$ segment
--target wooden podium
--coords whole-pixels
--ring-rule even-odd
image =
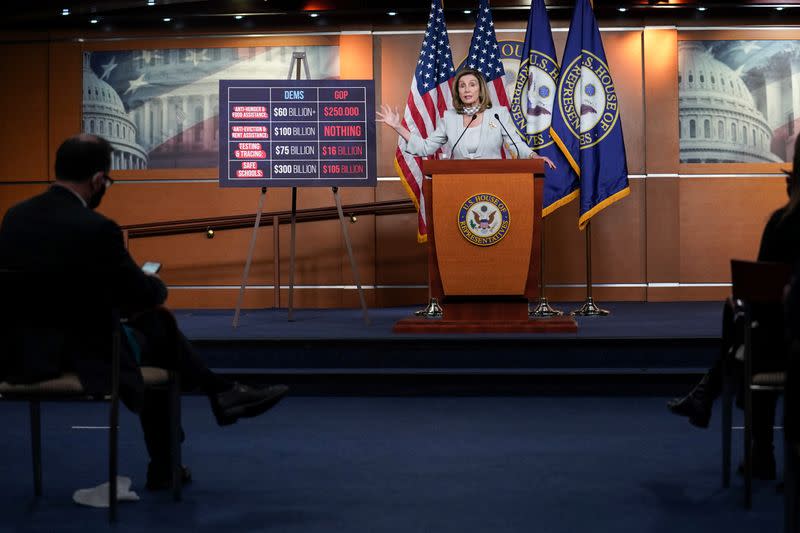
[[[528,301],[538,301],[540,293],[539,265],[541,257],[541,207],[543,162],[539,160],[427,160],[423,162],[423,173],[432,179],[424,179],[423,188],[428,234],[429,259],[428,264],[431,296],[440,302],[444,316],[438,319],[419,317],[402,319],[395,324],[393,331],[399,333],[447,333],[576,332],[578,327],[572,317],[560,317],[528,319]]]

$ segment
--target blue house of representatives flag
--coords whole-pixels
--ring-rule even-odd
[[[560,70],[556,60],[556,55],[549,20],[545,7],[544,0],[532,0],[529,19],[520,59],[520,64],[511,104],[511,116],[518,131],[527,144],[540,155],[550,158],[556,164],[556,170],[545,166],[545,180],[543,194],[543,216],[547,215],[579,196],[578,175],[572,168],[568,160],[554,142],[550,132],[552,121]]]
[[[552,129],[553,138],[580,179],[579,229],[583,229],[592,217],[603,209],[629,194],[628,175],[618,96],[608,66],[596,20],[588,0],[577,0],[564,52],[556,102],[557,111],[554,115]]]

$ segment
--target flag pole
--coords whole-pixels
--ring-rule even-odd
[[[593,301],[592,290],[591,233],[591,220],[587,222],[585,230],[586,250],[586,281],[587,295],[584,304],[578,309],[569,313],[573,316],[608,316],[610,312],[597,306]]]
[[[541,218],[540,264],[540,273],[539,277],[540,285],[540,293],[539,302],[533,310],[529,310],[529,318],[551,317],[556,316],[563,316],[564,312],[560,310],[552,308],[549,304],[547,296],[545,294],[544,267],[546,230],[545,223],[546,218]]]
[[[435,319],[443,318],[444,314],[444,311],[440,305],[437,298],[433,297],[432,293],[430,269],[432,253],[431,244],[430,242],[427,243],[428,249],[428,268],[426,268],[426,274],[428,289],[428,302],[425,307],[414,312],[414,316],[422,318]]]

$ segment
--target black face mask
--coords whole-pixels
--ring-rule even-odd
[[[91,209],[95,209],[99,206],[104,195],[106,191],[106,186],[102,185],[99,190],[92,194],[87,203],[87,206]]]

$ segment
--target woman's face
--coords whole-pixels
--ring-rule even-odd
[[[465,106],[472,106],[477,104],[480,99],[480,85],[478,80],[473,74],[467,74],[459,78],[458,85],[458,94],[461,101]]]

